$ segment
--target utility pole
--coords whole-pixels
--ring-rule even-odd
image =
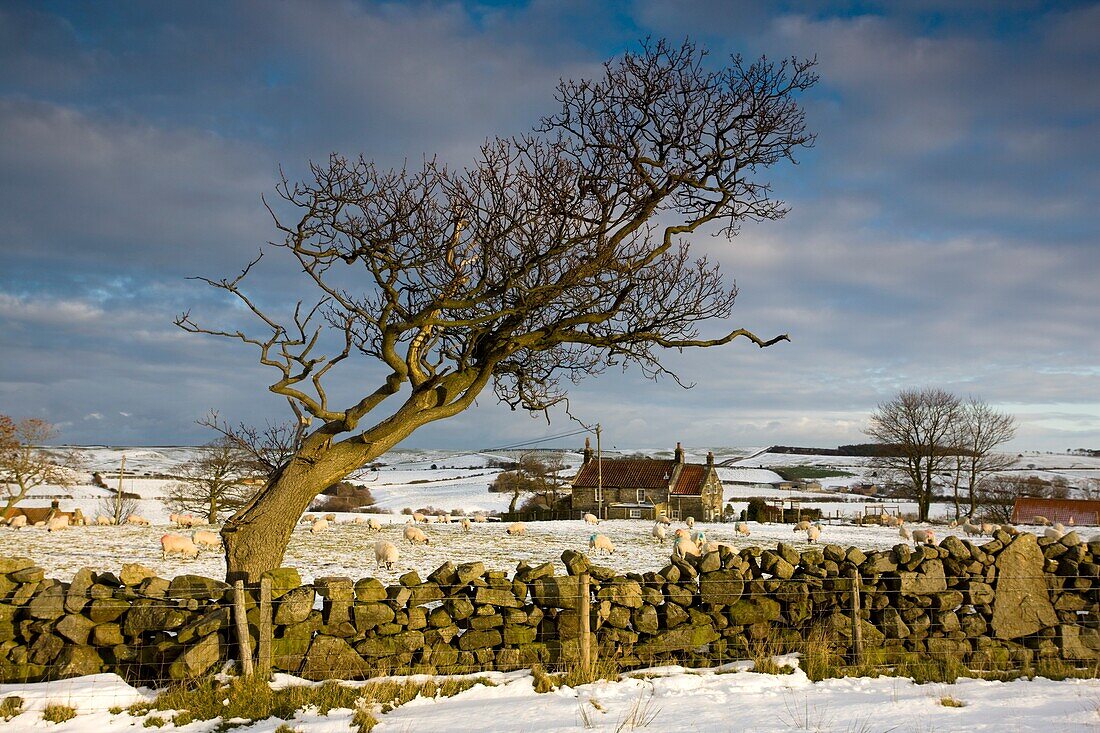
[[[123,478],[125,467],[126,457],[123,452],[121,459],[114,509],[114,521],[115,525],[121,524],[122,504],[123,482]]]
[[[597,479],[598,515],[600,519],[604,519],[602,476],[602,458],[601,435],[601,426],[598,422],[596,426],[597,448]]]

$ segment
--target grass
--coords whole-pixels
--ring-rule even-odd
[[[616,727],[616,733],[648,728],[660,714],[661,708],[654,706],[652,695],[647,696],[641,695],[632,704],[626,714]]]
[[[160,728],[167,724],[168,721],[164,718],[159,716],[149,715],[143,722],[143,726],[147,728],[153,728],[151,727]]]
[[[42,720],[53,723],[61,723],[75,718],[77,713],[74,707],[56,703],[52,703],[45,706],[42,713]]]
[[[21,713],[24,702],[22,698],[18,696],[7,696],[0,703],[0,717],[5,721],[9,721]]]
[[[837,469],[823,468],[807,465],[800,465],[798,466],[791,466],[769,467],[770,470],[778,474],[786,481],[790,481],[836,477],[853,476],[853,473]]]
[[[965,707],[966,703],[950,695],[946,695],[939,698],[939,704],[944,707],[959,708]]]

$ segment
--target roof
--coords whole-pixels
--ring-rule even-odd
[[[1053,521],[1068,523],[1072,517],[1075,523],[1088,524],[1096,524],[1100,518],[1100,500],[1056,499],[1050,498],[1023,497],[1016,499],[1012,517],[1013,522],[1027,524],[1034,523],[1034,516],[1041,516]]]
[[[573,488],[597,488],[602,468],[602,485],[609,488],[646,489],[664,489],[668,487],[679,462],[672,460],[638,459],[627,458],[612,459],[592,459],[584,464],[573,482]]]
[[[594,488],[598,485],[602,463],[602,485],[607,488],[665,490],[669,490],[672,495],[689,496],[700,496],[707,477],[707,466],[700,464],[682,464],[675,460],[619,458],[613,459],[591,460],[584,464],[572,484],[573,488]]]

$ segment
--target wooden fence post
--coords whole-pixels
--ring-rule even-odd
[[[243,675],[250,678],[254,673],[250,641],[246,616],[245,593],[243,580],[237,580],[234,584],[234,611],[236,632]]]
[[[861,607],[860,603],[861,583],[861,577],[858,568],[853,567],[851,575],[852,579],[852,656],[853,664],[858,665],[862,664],[863,658],[862,629]]]
[[[273,631],[271,578],[263,577],[260,582],[259,629],[259,634],[257,658],[257,672],[264,679],[270,678],[272,666],[272,647]]]
[[[578,610],[580,634],[579,643],[580,661],[586,675],[592,670],[591,645],[590,583],[589,574],[585,572],[578,575],[579,599],[579,605]]]

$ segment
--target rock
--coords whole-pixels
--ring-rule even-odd
[[[120,583],[124,586],[134,588],[147,578],[156,576],[156,572],[145,566],[138,563],[131,563],[129,564],[124,564],[118,577]],[[102,580],[97,579],[97,582],[102,582]]]
[[[992,626],[995,636],[1000,639],[1015,639],[1035,633],[1041,629],[1058,624],[1057,615],[1050,601],[1046,581],[1043,575],[1044,557],[1034,535],[1022,532],[998,556],[995,564],[997,575],[993,612]]]
[[[17,583],[36,583],[42,581],[45,577],[45,570],[39,567],[28,567],[8,574],[9,579]]]
[[[161,598],[166,598],[171,585],[171,581],[158,577],[154,576],[145,579],[139,584],[138,593],[143,596]]]
[[[354,584],[354,591],[355,599],[362,602],[371,603],[385,600],[387,597],[386,589],[381,582],[374,578],[365,578],[358,581]]]
[[[991,604],[995,598],[995,594],[992,586],[983,582],[977,581],[970,581],[967,585],[967,599],[970,604],[975,605]]]
[[[75,646],[69,645],[64,648],[58,656],[54,666],[54,671],[57,676],[64,678],[90,675],[99,673],[103,666],[103,660],[94,648],[87,646]]]
[[[88,602],[90,590],[93,584],[93,571],[88,568],[81,568],[74,575],[66,595],[65,606],[66,611],[70,613],[80,613]]]
[[[197,643],[187,647],[171,664],[168,671],[170,678],[174,680],[192,679],[201,676],[216,665],[221,659],[222,640],[220,634],[215,633],[202,637]]]
[[[460,636],[458,645],[460,650],[467,651],[498,646],[502,643],[502,636],[499,630],[493,629],[485,630],[468,630]]]
[[[1060,628],[1060,636],[1059,640],[1062,652],[1062,657],[1069,660],[1095,660],[1100,659],[1100,631],[1094,628],[1086,628],[1073,624],[1062,624]]]
[[[68,614],[58,622],[55,628],[58,634],[78,645],[85,645],[88,643],[89,635],[95,624],[91,621],[83,616],[78,614]]]
[[[609,585],[601,589],[597,595],[599,599],[609,600],[613,603],[630,609],[639,608],[643,605],[641,584],[635,580],[619,576],[611,581]]]
[[[739,572],[733,571],[702,572],[699,584],[701,601],[714,606],[729,605],[739,600],[744,590],[744,581]]]
[[[634,611],[632,615],[632,623],[635,630],[643,634],[652,635],[657,633],[659,629],[659,619],[657,610],[654,606],[646,605]]]
[[[265,572],[261,574],[260,579],[268,578],[271,582],[271,593],[272,599],[277,599],[291,590],[302,585],[300,574],[295,568],[280,567],[276,569]]]
[[[0,575],[5,575],[22,570],[26,568],[34,567],[34,562],[30,558],[24,557],[14,557],[0,556]]]
[[[383,624],[392,622],[396,616],[394,610],[387,605],[380,603],[371,603],[369,604],[357,604],[353,609],[353,617],[355,627],[361,634]]]
[[[30,646],[28,653],[28,661],[34,664],[48,665],[56,659],[65,646],[64,641],[59,637],[53,634],[47,633],[41,633]]]
[[[355,679],[370,676],[370,665],[343,639],[325,635],[317,635],[313,640],[302,663],[299,675],[307,679],[316,681],[330,679]]]
[[[177,628],[183,625],[189,616],[179,608],[166,606],[163,602],[151,599],[138,599],[126,614],[122,626],[124,635],[128,637],[137,636],[146,631],[160,631]]]
[[[531,584],[531,592],[532,598],[538,606],[544,608],[577,609],[579,602],[579,582],[575,575],[569,576],[551,576],[538,579]]]
[[[694,600],[694,594],[692,590],[682,585],[668,583],[664,589],[666,598],[668,603],[680,606],[685,608],[691,606]]]
[[[197,575],[181,575],[171,579],[167,592],[168,598],[177,599],[221,600],[230,587],[227,583]]]
[[[275,603],[274,624],[279,625],[291,625],[299,623],[305,620],[313,609],[315,601],[315,594],[314,587],[306,585],[294,588],[281,595],[277,603]]]
[[[118,624],[112,623],[104,623],[94,627],[91,634],[91,640],[93,645],[103,647],[120,645],[125,641]]]
[[[480,578],[485,572],[485,568],[483,562],[471,562],[458,565],[455,570],[456,578],[456,583],[460,585],[466,585],[476,579]]]
[[[919,571],[900,571],[898,575],[900,580],[900,594],[905,595],[924,595],[946,591],[947,584],[942,561],[936,559],[932,560],[925,560]]]
[[[419,574],[414,570],[401,575],[398,580],[399,584],[405,587],[410,588],[421,584],[421,580]]]
[[[587,557],[583,553],[570,549],[564,551],[560,557],[569,575],[574,576],[588,571],[590,567],[590,563]]]
[[[96,624],[115,621],[130,608],[130,604],[123,600],[115,598],[106,598],[93,600],[88,609],[88,616]]]
[[[504,608],[520,608],[524,604],[510,591],[479,587],[476,591],[474,599],[474,603],[480,605],[489,605]]]
[[[188,644],[196,639],[210,635],[219,630],[228,627],[230,619],[229,607],[217,608],[192,621],[178,631],[177,639],[180,643]]]
[[[318,595],[331,601],[337,601],[348,602],[352,601],[355,595],[354,590],[354,586],[351,579],[346,577],[321,577],[314,580],[313,587]]]
[[[538,630],[534,627],[523,625],[505,624],[503,628],[503,643],[510,646],[515,646],[532,643],[536,640]]]
[[[792,577],[794,573],[794,566],[788,562],[777,553],[767,550],[761,556],[760,564],[762,571],[779,579],[788,579]]]
[[[763,622],[779,620],[781,613],[781,607],[778,601],[765,597],[754,597],[740,600],[729,606],[727,613],[731,626],[743,626]]]
[[[554,574],[554,567],[552,563],[548,562],[535,566],[526,568],[522,573],[517,574],[517,577],[527,584],[540,578],[550,576]]]
[[[28,607],[28,613],[32,618],[53,620],[59,618],[65,614],[64,604],[65,600],[64,589],[60,584],[47,587],[35,595]]]
[[[446,561],[428,576],[428,580],[442,586],[448,586],[456,584],[458,580],[456,568],[452,562]]]
[[[437,584],[430,582],[425,582],[420,584],[410,587],[411,595],[408,605],[413,606],[420,606],[440,600],[444,597],[444,593]]]
[[[661,654],[696,650],[718,640],[720,636],[713,626],[707,625],[683,625],[677,628],[658,633],[647,641],[637,644],[634,649],[635,654],[642,659],[648,659]]]

